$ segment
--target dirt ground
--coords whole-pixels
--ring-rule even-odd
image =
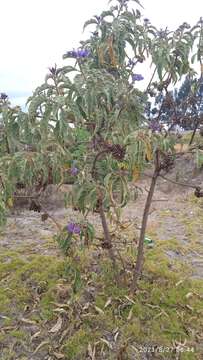
[[[159,240],[167,242],[170,248],[170,241],[176,241],[178,245],[176,250],[170,249],[167,251],[167,255],[172,258],[180,259],[192,266],[193,271],[191,277],[203,278],[203,199],[197,199],[194,195],[194,189],[177,185],[160,178],[158,181],[150,211],[147,234],[155,242]],[[13,213],[9,216],[7,225],[1,234],[0,252],[9,249],[27,248],[28,254],[33,253],[48,255],[60,253],[54,243],[49,240],[57,233],[57,228],[53,221],[49,219],[44,222],[41,221],[41,213],[27,210],[25,205],[23,210],[19,208],[14,209]],[[137,196],[136,201],[131,200],[122,213],[122,221],[131,223],[129,230],[130,237],[137,241],[145,202],[150,183],[150,177],[144,176],[141,180],[131,186],[131,196],[134,192]],[[78,212],[71,209],[63,207],[63,193],[71,190],[71,185],[65,185],[60,191],[56,192],[56,188],[52,186],[47,191],[43,198],[45,210],[62,226],[71,221],[80,221],[80,216]],[[192,185],[203,186],[203,176],[202,171],[196,171],[192,160],[186,156],[181,162],[176,164],[176,171],[172,170],[167,176],[170,179]],[[89,220],[95,227],[100,234],[102,232],[99,214],[89,215]],[[123,234],[124,242],[127,235],[124,230]],[[26,257],[26,250],[22,255]],[[112,231],[115,227],[116,226],[112,226]],[[149,170],[147,175],[151,174]]]
[[[203,280],[203,199],[195,198],[193,189],[176,185],[159,178],[151,207],[146,236],[153,241],[154,248],[160,243],[164,243],[164,250],[173,268],[173,262],[180,262],[190,268],[189,275],[191,279]],[[58,348],[58,342],[54,333],[61,324],[57,323],[54,329],[54,323],[43,319],[39,326],[38,320],[33,320],[33,316],[39,316],[38,303],[45,281],[38,281],[39,286],[35,286],[35,281],[25,285],[31,287],[33,302],[17,313],[12,309],[13,318],[10,323],[10,313],[3,309],[0,314],[0,350],[3,354],[1,360],[39,360],[66,359]],[[17,271],[21,260],[28,263],[33,256],[44,256],[42,266],[46,267],[46,256],[48,265],[51,258],[55,261],[64,257],[53,238],[57,231],[55,223],[50,219],[42,222],[40,213],[28,210],[25,205],[23,209],[15,208],[9,216],[7,224],[0,234],[0,254],[3,258],[6,265],[11,261],[12,255],[15,251],[19,257],[15,266]],[[124,247],[129,243],[138,241],[139,231],[146,198],[150,184],[150,177],[146,176],[131,187],[131,194],[135,191],[138,196],[136,201],[131,200],[128,205],[123,211],[122,217],[123,229],[115,229],[115,225],[111,226],[113,241],[120,241]],[[80,221],[79,213],[69,208],[64,208],[62,199],[64,191],[70,191],[70,186],[64,186],[58,194],[53,187],[48,190],[45,196],[44,206],[57,223],[64,226],[71,221]],[[171,179],[199,186],[203,185],[203,173],[194,171],[186,158],[184,164],[186,171],[181,174],[173,171],[166,176]],[[89,215],[89,221],[94,224],[98,234],[102,237],[102,230],[98,214]],[[9,288],[9,274],[5,273],[0,280],[6,292]],[[31,342],[18,337],[24,336],[24,332],[29,335]],[[25,274],[20,274],[23,281],[28,282]],[[49,313],[49,298],[45,310]],[[50,352],[47,346],[54,347],[55,351]],[[56,304],[58,311],[65,311],[57,307],[65,304]],[[38,267],[37,271],[40,273],[39,264],[31,265]],[[143,355],[142,359],[153,359]],[[97,359],[109,359],[109,356]],[[24,272],[29,274],[29,268]],[[64,303],[63,297],[59,302]],[[6,327],[4,321],[9,322]],[[179,169],[183,168],[182,162]],[[28,266],[23,263],[23,267]],[[7,331],[9,334],[6,338]]]

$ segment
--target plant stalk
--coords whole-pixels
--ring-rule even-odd
[[[137,286],[137,282],[142,272],[144,259],[144,242],[147,225],[149,214],[150,208],[152,201],[156,184],[160,171],[159,166],[159,154],[158,149],[155,155],[156,156],[155,161],[155,167],[153,175],[151,180],[151,184],[150,187],[146,201],[143,215],[141,228],[138,246],[138,252],[135,267],[133,273],[133,277],[131,285],[131,293],[133,294],[135,291]]]
[[[103,202],[101,198],[99,200],[99,211],[102,223],[102,227],[103,227],[105,243],[104,242],[105,247],[108,251],[109,257],[112,263],[113,269],[115,273],[115,279],[118,286],[119,282],[119,278],[117,270],[117,266],[116,257],[113,248],[111,237],[107,222],[103,206]]]

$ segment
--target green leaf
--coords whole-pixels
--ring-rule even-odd
[[[93,18],[89,20],[84,23],[83,30],[84,31],[87,26],[94,24],[98,24],[97,20]]]

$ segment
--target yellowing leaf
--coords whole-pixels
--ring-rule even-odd
[[[13,206],[13,200],[14,199],[10,198],[7,200],[7,206],[10,208],[14,207]]]
[[[118,166],[120,170],[128,170],[128,164],[124,162],[121,162],[121,164],[120,162]]]
[[[147,143],[146,146],[146,158],[149,162],[150,161],[154,158],[153,157],[152,147],[150,143]]]
[[[109,37],[108,42],[109,49],[109,53],[111,61],[111,65],[114,67],[118,66],[117,65],[117,64],[114,51],[113,46],[113,37],[111,37],[113,36]]]
[[[140,177],[140,169],[136,166],[133,171],[132,176],[133,174],[133,181],[136,182]]]
[[[98,48],[97,50],[99,61],[100,64],[103,65],[105,61],[104,60],[104,56],[103,49],[102,48]]]

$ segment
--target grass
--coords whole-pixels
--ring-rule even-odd
[[[153,239],[155,244],[153,248],[145,247],[145,261],[143,275],[135,295],[131,296],[129,292],[132,270],[132,265],[135,261],[136,252],[132,245],[121,247],[120,252],[126,267],[126,280],[123,274],[122,263],[119,268],[122,285],[118,287],[115,283],[111,264],[104,251],[94,247],[86,248],[76,248],[70,257],[33,254],[26,247],[24,256],[22,248],[15,251],[7,251],[2,248],[0,258],[0,320],[1,324],[0,339],[0,348],[2,360],[22,359],[31,358],[36,351],[37,358],[44,359],[48,355],[54,359],[61,358],[67,360],[82,360],[94,355],[97,360],[113,360],[142,359],[145,351],[155,352],[152,359],[176,359],[178,349],[180,350],[178,360],[202,359],[203,353],[203,281],[190,279],[191,269],[184,261],[185,257],[192,250],[199,251],[198,233],[203,220],[201,209],[202,200],[192,197],[187,200],[196,208],[193,218],[187,219],[183,214],[179,214],[179,221],[184,225],[188,240],[184,245],[174,237],[168,240],[160,241],[158,237],[158,226],[153,225],[148,227],[147,235]],[[178,257],[171,258],[166,255],[168,250],[178,252]],[[172,214],[163,211],[164,221]]]
[[[8,350],[10,342],[16,341],[31,343],[31,333],[27,332],[20,328],[18,322],[20,314],[34,322],[44,333],[44,338],[49,339],[51,348],[58,341],[62,334],[60,330],[53,342],[49,330],[57,320],[58,314],[56,308],[61,311],[67,333],[60,345],[60,351],[67,360],[85,359],[87,352],[95,351],[99,359],[116,359],[120,351],[124,359],[136,358],[136,349],[146,346],[162,346],[174,348],[177,344],[186,342],[180,359],[200,359],[200,339],[202,335],[203,319],[203,303],[202,299],[203,289],[203,282],[187,280],[186,268],[174,263],[172,269],[170,261],[165,255],[165,245],[163,248],[160,241],[153,249],[146,250],[145,270],[137,292],[134,297],[129,297],[128,286],[117,287],[114,283],[113,273],[109,261],[104,255],[100,255],[101,259],[95,270],[91,272],[91,263],[94,256],[95,250],[78,250],[74,257],[65,259],[52,256],[31,255],[26,261],[20,259],[20,254],[13,252],[5,252],[0,258],[1,288],[0,293],[1,297],[0,312],[6,317],[2,327],[17,325],[10,331],[1,332],[1,341],[5,344],[4,353]],[[134,255],[130,254],[129,250],[122,253],[128,268]],[[70,290],[63,296],[59,293],[60,285]],[[166,359],[166,353],[157,353],[157,359]],[[168,353],[168,359],[174,359],[174,353]],[[195,353],[187,351],[187,347],[194,348]],[[12,355],[5,355],[5,359],[12,359]],[[25,306],[29,306],[29,311],[25,314]]]

